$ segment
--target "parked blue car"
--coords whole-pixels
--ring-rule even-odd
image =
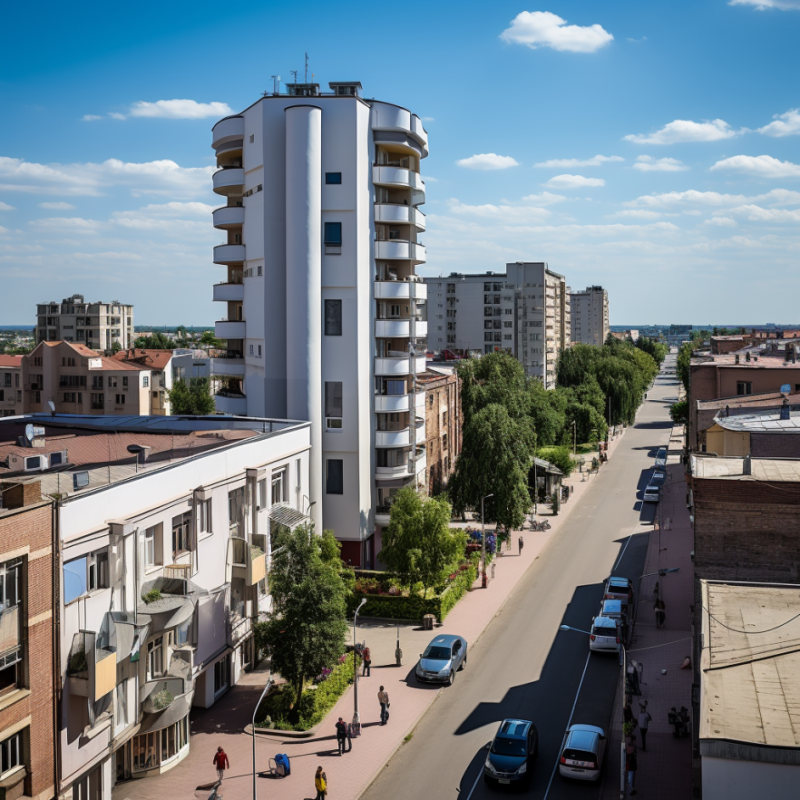
[[[519,719],[506,719],[501,724],[496,735],[489,748],[484,767],[484,781],[488,784],[511,785],[527,784],[531,779],[533,766],[538,756],[538,732],[532,721]]]

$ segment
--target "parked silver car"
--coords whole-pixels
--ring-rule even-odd
[[[439,635],[433,639],[421,655],[415,670],[416,678],[421,681],[447,684],[451,686],[455,679],[455,673],[466,666],[467,660],[467,641],[461,637],[456,635]]]
[[[591,781],[599,780],[603,763],[607,742],[604,731],[598,727],[580,724],[573,724],[566,732],[562,746],[559,762],[559,772],[562,777]]]
[[[605,617],[599,616],[593,619],[591,628],[589,645],[591,651],[620,652],[620,637],[617,625],[617,620]]]

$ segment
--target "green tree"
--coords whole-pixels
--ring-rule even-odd
[[[636,347],[650,355],[660,367],[669,351],[668,346],[647,337],[639,337],[636,343]]]
[[[213,414],[215,410],[215,403],[210,391],[209,379],[205,378],[191,378],[188,384],[182,377],[177,381],[169,392],[169,398],[172,414],[177,415],[193,415],[200,416]]]
[[[218,349],[224,349],[224,341],[216,338],[213,331],[209,330],[204,331],[199,340],[199,344],[206,347]]]
[[[462,415],[465,422],[489,405],[498,404],[504,407],[511,418],[520,419],[528,415],[530,402],[529,397],[529,383],[522,365],[517,359],[505,352],[495,352],[476,359],[468,359],[461,362],[457,368],[461,384]]]
[[[688,410],[688,400],[682,400],[675,403],[670,406],[670,415],[673,421],[677,425],[688,425],[689,421]]]
[[[119,352],[122,348],[120,343],[118,341],[114,341],[112,344],[111,348],[111,352],[115,354]]]
[[[464,423],[462,451],[448,486],[451,499],[455,508],[462,512],[466,507],[480,508],[482,498],[489,494],[495,495],[486,502],[486,518],[510,529],[520,527],[530,506],[527,478],[533,452],[535,439],[529,417],[515,419],[510,416],[505,406],[495,403],[484,407]]]
[[[682,383],[687,394],[689,394],[690,372],[690,364],[693,351],[692,343],[684,342],[679,349],[677,358],[676,369],[677,376]]]
[[[334,665],[343,651],[348,628],[346,616],[347,589],[336,564],[330,562],[330,544],[323,544],[323,537],[316,536],[312,524],[294,529],[282,528],[276,532],[269,578],[273,609],[266,621],[258,624],[258,637],[271,657],[272,668],[290,684],[299,702],[304,683]]]
[[[466,537],[464,530],[450,529],[451,505],[443,498],[423,498],[411,487],[405,487],[398,492],[391,505],[389,525],[382,535],[383,548],[377,557],[408,587],[421,582],[425,598],[430,588],[442,584],[465,555]]]
[[[539,448],[536,453],[537,457],[550,463],[557,467],[565,476],[569,476],[574,469],[575,465],[570,448],[565,446],[547,447]]]
[[[172,350],[175,346],[175,342],[168,337],[163,333],[157,331],[149,336],[141,336],[135,339],[132,347],[140,349],[151,349]]]

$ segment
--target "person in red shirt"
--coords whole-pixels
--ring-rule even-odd
[[[218,747],[217,751],[212,762],[215,766],[217,771],[219,781],[222,782],[224,775],[224,770],[230,766],[228,757],[222,747]]]

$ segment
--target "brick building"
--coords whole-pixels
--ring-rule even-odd
[[[416,380],[425,389],[425,412],[426,448],[428,469],[427,482],[427,489],[430,496],[441,493],[446,487],[450,476],[453,472],[462,444],[462,425],[460,391],[460,382],[455,371],[434,368],[428,370]]]
[[[753,343],[755,337],[742,335],[726,335],[724,336],[711,336],[710,340],[711,350],[712,354],[724,354],[734,352],[743,348]]]
[[[42,501],[39,482],[23,484],[10,482],[0,483],[3,504],[0,510],[0,672],[0,755],[3,759],[0,777],[0,796],[10,800],[23,796],[49,800],[55,793],[54,710],[53,675],[53,509],[51,500]]]
[[[22,356],[16,355],[0,355],[0,417],[13,416],[22,413],[22,388],[21,374]]]
[[[786,402],[780,409],[752,415],[730,416],[718,414],[713,424],[706,432],[706,448],[708,452],[723,456],[751,456],[755,458],[800,458],[800,412],[792,410],[787,398]]]

